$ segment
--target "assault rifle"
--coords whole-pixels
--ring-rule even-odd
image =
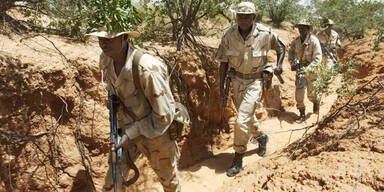
[[[110,94],[109,90],[108,92],[108,96],[110,121],[110,145],[114,145],[118,143],[120,139],[120,138],[117,131],[116,122],[116,112],[117,104],[118,104],[116,96]],[[111,164],[112,172],[113,184],[114,192],[118,191],[117,190],[116,165],[117,161],[121,159],[122,151],[122,149],[121,148],[116,151],[111,152]]]
[[[121,134],[121,129],[117,130],[116,121],[116,114],[117,108],[120,102],[119,101],[118,97],[114,95],[111,95],[109,91],[108,94],[108,98],[110,110],[110,144],[113,145],[120,143],[122,133]],[[134,163],[139,154],[136,150],[131,153],[135,153],[132,158],[130,152],[130,148],[128,148],[127,155],[127,165],[129,168],[134,170],[134,176],[130,179],[128,181],[124,181],[123,184],[127,187],[131,185],[137,181],[139,177],[139,171],[137,167]],[[112,173],[114,192],[118,191],[117,190],[116,168],[116,166],[117,160],[121,160],[122,156],[122,148],[120,148],[115,151],[111,152],[111,163]]]
[[[321,46],[325,53],[330,57],[332,61],[336,64],[336,58],[332,52],[325,46],[322,44],[321,45]]]

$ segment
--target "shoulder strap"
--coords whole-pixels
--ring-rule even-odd
[[[144,53],[143,51],[137,50],[134,55],[133,58],[132,67],[133,79],[135,87],[138,90],[142,93],[143,93],[143,90],[140,84],[139,72],[138,65],[139,67],[139,62]]]

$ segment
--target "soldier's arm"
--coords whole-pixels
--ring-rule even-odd
[[[220,77],[220,92],[221,96],[224,96],[224,84],[228,69],[229,64],[228,63],[228,57],[226,56],[226,52],[228,49],[228,41],[225,36],[225,33],[218,48],[215,56],[216,60],[218,60],[220,63],[219,73]]]
[[[336,45],[344,52],[345,52],[345,48],[343,47],[339,38],[337,38]]]
[[[308,65],[306,70],[311,70],[311,68],[312,68],[320,64],[321,64],[322,54],[321,46],[319,40],[316,38],[314,38],[312,42],[313,43],[313,47],[312,51],[313,49],[312,59],[311,63]]]
[[[224,87],[225,79],[227,74],[228,68],[228,62],[222,62],[221,61],[219,70],[220,80],[220,96],[223,97],[224,95]]]
[[[163,72],[150,71],[146,70],[140,77],[140,82],[145,96],[152,108],[152,112],[146,117],[127,126],[126,133],[129,138],[132,139],[140,135],[142,135],[148,138],[153,138],[160,135],[164,134],[172,122],[174,118],[175,110],[175,102],[170,89],[168,81]]]
[[[271,35],[272,35],[271,42],[271,48],[272,48],[276,51],[277,57],[277,64],[276,62],[277,69],[274,71],[276,75],[280,75],[282,72],[282,68],[283,60],[285,56],[286,47],[285,46],[284,42],[280,39],[278,35],[272,32]]]
[[[294,57],[296,57],[295,52],[295,40],[294,40],[290,43],[288,53],[288,59],[291,66],[291,70],[294,71],[294,67],[296,58]]]

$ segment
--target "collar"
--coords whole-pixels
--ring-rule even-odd
[[[302,44],[306,45],[305,46],[309,45],[311,36],[311,33],[309,33]],[[301,39],[299,36],[299,40],[301,43]]]
[[[247,36],[245,40],[246,40],[250,37],[256,35],[258,32],[256,25],[257,25],[254,21],[251,28],[251,29]],[[244,40],[242,37],[241,33],[240,32],[238,24],[236,24],[236,30],[239,38],[243,40]]]

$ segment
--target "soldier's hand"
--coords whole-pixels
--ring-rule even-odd
[[[111,152],[115,152],[116,150],[116,145],[115,144],[111,144],[110,148]]]
[[[276,66],[276,68],[274,70],[274,74],[278,76],[282,74],[283,71],[281,66]]]

